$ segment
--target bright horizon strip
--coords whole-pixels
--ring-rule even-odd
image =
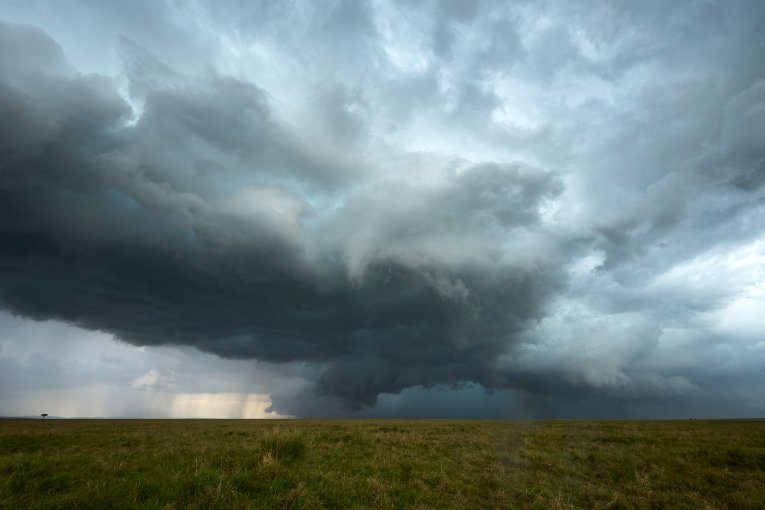
[[[81,387],[63,390],[49,389],[22,392],[4,403],[3,414],[7,417],[21,416],[35,417],[47,412],[49,417],[66,418],[111,418],[204,419],[275,419],[287,417],[277,413],[265,411],[271,404],[270,396],[262,394],[215,393],[173,393],[154,391],[141,393],[110,386]],[[131,401],[133,412],[124,415],[124,405],[127,400],[129,410]]]

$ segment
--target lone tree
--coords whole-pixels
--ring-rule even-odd
[[[49,416],[48,415],[47,413],[42,413],[41,416],[44,421],[45,417]]]

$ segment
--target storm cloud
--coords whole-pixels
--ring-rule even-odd
[[[513,415],[490,399],[493,391],[549,417],[579,406],[591,415],[662,415],[661,406],[682,403],[697,411],[705,397],[717,414],[762,413],[752,395],[765,384],[756,367],[765,361],[764,325],[749,309],[765,304],[758,281],[765,267],[765,41],[761,30],[765,9],[755,3],[684,2],[626,7],[596,3],[586,10],[556,2],[540,5],[433,3],[241,4],[105,3],[73,2],[67,18],[53,22],[54,3],[36,11],[12,5],[0,13],[0,77],[0,307],[22,318],[58,322],[105,333],[134,346],[189,346],[218,357],[261,362],[304,378],[303,388],[266,388],[277,411],[300,416],[345,413],[416,414],[419,399],[487,401],[457,415]],[[92,27],[99,49],[83,51],[66,20]],[[141,381],[164,381],[151,371]]]

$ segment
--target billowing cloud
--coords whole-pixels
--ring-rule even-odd
[[[579,9],[563,3],[471,6],[458,1],[428,4],[340,2],[336,5],[204,4],[138,3],[127,17],[119,6],[73,2],[72,8],[104,47],[89,53],[63,36],[72,32],[40,11],[21,8],[0,10],[0,17],[37,24],[0,22],[0,177],[0,307],[20,316],[106,332],[136,346],[185,346],[223,357],[299,368],[302,385],[269,389],[276,411],[297,415],[414,409],[416,400],[485,397],[485,408],[505,417],[491,391],[504,395],[520,409],[570,409],[573,400],[627,414],[673,402],[694,402],[705,394],[750,410],[750,393],[764,382],[744,367],[760,354],[757,322],[743,333],[730,321],[763,300],[755,286],[762,255],[765,74],[758,27],[764,10],[754,2],[724,9],[708,2]],[[122,382],[134,390],[185,391],[169,374],[150,367]],[[731,357],[727,368],[709,366],[721,349]]]

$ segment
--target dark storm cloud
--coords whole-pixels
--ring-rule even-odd
[[[79,37],[58,38],[67,54],[40,28],[4,23],[0,36],[0,293],[1,306],[29,318],[55,318],[141,345],[181,344],[230,358],[305,363],[297,372],[308,384],[270,390],[276,410],[298,414],[335,415],[347,412],[427,416],[471,398],[470,415],[506,416],[505,403],[533,416],[638,416],[641,411],[663,416],[708,404],[716,413],[749,414],[762,381],[754,368],[764,362],[759,314],[765,216],[765,57],[764,7],[758,2],[645,2],[632,6],[611,3],[337,2],[326,4],[233,1],[210,4],[72,2],[67,13],[50,3],[51,15],[17,7],[20,19],[39,20],[49,33],[69,35],[60,20],[89,27],[97,49],[84,51]],[[109,77],[78,72],[102,61]]]
[[[89,329],[109,331],[126,341],[142,345],[187,344],[225,357],[321,363],[326,367],[316,383],[316,391],[340,398],[349,406],[373,405],[381,392],[395,393],[408,386],[474,381],[492,385],[495,360],[529,322],[542,316],[548,297],[560,290],[566,277],[547,244],[557,242],[538,231],[540,207],[562,190],[555,175],[521,164],[452,162],[447,180],[430,184],[394,180],[359,188],[336,211],[326,214],[313,210],[299,191],[312,188],[328,167],[301,154],[287,130],[271,119],[268,96],[253,85],[214,76],[193,83],[178,76],[133,42],[120,40],[134,99],[143,101],[141,118],[133,122],[131,108],[108,79],[69,72],[57,45],[37,29],[3,23],[2,39],[26,58],[3,61],[0,95],[6,120],[3,130],[0,245],[2,264],[0,294],[3,306],[26,317],[59,319]],[[539,238],[539,254],[509,254],[500,243]]]
[[[301,185],[312,187],[326,185],[341,178],[349,180],[355,171],[343,157],[331,159],[315,153],[299,139],[273,120],[267,94],[256,85],[231,78],[209,75],[194,81],[178,75],[146,50],[124,37],[119,40],[118,50],[124,62],[133,100],[142,101],[142,116],[132,132],[131,151],[149,171],[157,173],[172,186],[180,188],[194,186],[206,191],[212,188],[220,192],[230,192],[233,186],[245,186],[249,183],[279,182],[299,180]],[[220,171],[226,171],[226,179],[220,179]]]

